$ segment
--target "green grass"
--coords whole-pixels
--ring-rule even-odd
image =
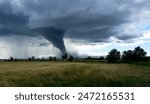
[[[134,87],[140,87],[149,86],[150,88],[150,67],[146,65],[125,64],[112,64],[97,62],[61,62],[58,61],[54,62],[0,62],[0,86],[6,86],[11,87],[15,86],[24,87],[56,87],[54,86],[61,87],[70,87],[68,86],[75,87],[79,86],[84,87],[84,86],[88,87],[106,87],[104,86],[111,87],[122,87],[120,86],[127,87],[129,86]]]
[[[150,61],[146,62],[131,62],[131,64],[133,64],[137,65],[150,67]]]

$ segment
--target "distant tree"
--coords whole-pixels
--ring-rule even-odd
[[[44,61],[45,61],[44,57],[43,56],[41,60]]]
[[[62,59],[65,60],[69,57],[67,56],[69,55],[65,54],[63,56],[62,54]]]
[[[71,55],[68,60],[69,61],[73,61],[74,59],[73,55],[72,57]]]
[[[105,60],[104,56],[102,56],[98,59],[101,60]]]
[[[146,55],[147,53],[143,50],[145,49],[142,49],[139,45],[138,47],[134,47],[136,48],[132,51],[131,50],[125,51],[124,51],[122,55],[122,60],[126,62],[133,61],[140,61],[144,60],[142,61],[147,60]]]
[[[129,51],[124,51],[122,55],[122,60],[126,62],[133,60],[133,51],[131,50],[127,50]]]
[[[51,57],[49,57],[49,61],[52,61],[54,59]]]
[[[57,61],[57,58],[55,57],[54,56],[53,61]]]
[[[13,57],[10,57],[10,60],[11,62],[15,60],[14,59]]]
[[[34,56],[31,57],[32,59],[33,62],[35,59],[35,57]]]
[[[87,60],[92,60],[92,58],[93,57],[89,56],[88,55]]]
[[[137,47],[133,50],[133,57],[134,61],[140,61],[144,58],[146,57],[147,52],[145,52],[145,50],[139,46]]]
[[[32,60],[30,57],[29,59],[30,63]]]
[[[120,58],[120,53],[117,49],[113,49],[108,53],[107,58],[108,62],[113,62],[111,63],[117,62]]]

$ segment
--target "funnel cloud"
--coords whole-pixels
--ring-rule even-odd
[[[50,42],[55,47],[59,49],[62,54],[66,54],[68,49],[65,46],[65,40],[67,40],[71,43],[78,43],[83,45],[90,44],[96,44],[98,43],[103,44],[116,42],[117,43],[137,43],[136,39],[141,39],[142,42],[149,41],[150,39],[145,39],[144,31],[144,27],[150,27],[150,17],[149,19],[150,11],[150,1],[148,0],[89,0],[0,0],[0,37],[8,37],[12,35],[18,36],[29,37],[40,37],[44,38]],[[16,41],[19,41],[16,37]],[[41,43],[36,43],[39,44]]]
[[[36,31],[38,35],[39,34],[42,35],[44,38],[51,42],[52,42],[53,46],[57,47],[62,53],[62,54],[66,54],[67,53],[66,50],[64,43],[63,37],[64,37],[65,30],[54,28],[56,27],[47,27],[43,28],[37,28],[32,31]]]

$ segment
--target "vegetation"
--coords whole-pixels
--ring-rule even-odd
[[[119,59],[120,61],[120,53],[117,49],[113,49],[108,53],[107,58],[108,62],[112,62],[113,63],[118,61]]]
[[[138,46],[139,47],[137,47],[132,51],[133,50],[124,51],[122,56],[122,60],[126,62],[133,61],[144,61],[147,53],[143,50],[145,49],[142,49],[142,48]]]
[[[86,58],[81,59],[81,58],[77,59],[72,56],[68,56],[67,54],[62,55],[62,59],[57,59],[56,57],[52,57],[46,58],[42,57],[41,59],[37,59],[33,56],[28,59],[16,59],[12,57],[11,56],[9,60],[1,60],[0,65],[0,86],[19,86],[24,87],[28,86],[31,87],[36,86],[40,87],[44,86],[45,87],[50,86],[54,87],[55,86],[59,87],[60,85],[61,87],[74,86],[72,87],[78,86],[85,87],[83,86],[97,87],[101,86],[104,87],[106,86],[111,87],[115,86],[118,87],[122,86],[124,87],[129,86],[133,87],[140,86],[144,87],[145,86],[149,86],[150,88],[150,57],[146,57],[146,52],[141,47],[137,47],[133,50],[130,50],[124,51],[122,55],[120,54],[121,52],[116,49],[112,49],[108,54],[106,58],[102,56],[98,58],[89,56]]]
[[[78,62],[58,61],[54,61],[56,62],[50,61],[45,61],[41,62],[35,61],[37,62],[18,61],[20,62],[0,62],[0,86],[20,86],[24,87],[29,86],[31,87],[36,86],[40,87],[45,86],[43,87],[50,86],[57,86],[57,87],[61,86],[65,87],[70,86],[76,87],[74,86],[97,86],[95,87],[102,86],[118,86],[116,87],[123,86],[130,86],[134,87],[139,86],[150,86],[150,66],[145,66],[142,62],[142,65],[136,65],[135,63],[131,64],[113,64],[97,62]],[[150,65],[150,62],[146,62],[146,63]]]
[[[73,61],[74,59],[73,55],[72,57],[71,55],[68,59],[68,61]]]
[[[65,54],[63,56],[62,54],[62,59],[65,60],[69,57],[67,56],[69,55]]]

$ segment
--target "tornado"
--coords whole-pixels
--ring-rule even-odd
[[[53,27],[41,27],[43,28],[38,28],[34,29],[37,33],[41,35],[46,39],[53,44],[53,46],[59,49],[62,53],[62,54],[66,54],[67,53],[66,50],[64,43],[63,37],[64,39],[65,30],[63,29],[61,29]]]

